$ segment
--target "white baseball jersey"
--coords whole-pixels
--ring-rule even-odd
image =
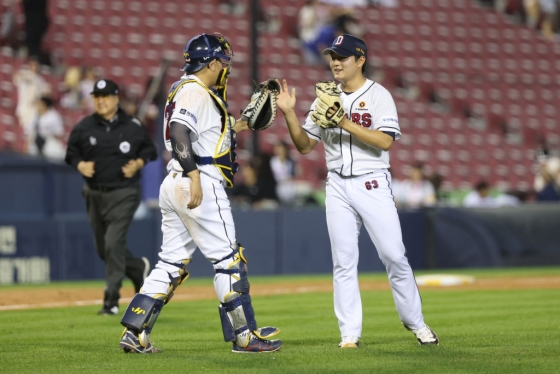
[[[165,146],[168,151],[172,151],[171,141],[169,135],[169,125],[173,122],[180,123],[188,127],[191,131],[191,137],[193,152],[197,155],[202,157],[213,156],[217,145],[220,141],[222,136],[222,121],[220,111],[206,89],[194,82],[182,85],[174,97],[172,103],[167,105],[172,107],[165,110],[164,132]],[[221,181],[223,177],[216,167],[212,165],[198,165],[199,171]],[[183,171],[178,161],[172,159],[168,165],[168,170]],[[201,81],[194,75],[185,75],[180,79],[184,80],[191,79]]]
[[[391,177],[386,169],[390,166],[388,152],[364,143],[341,128],[323,129],[315,124],[309,115],[303,127],[310,138],[324,142],[329,175],[326,187],[326,215],[333,259],[334,305],[342,337],[362,337],[362,308],[358,280],[358,265],[359,259],[358,236],[363,222],[378,252],[380,258],[386,267],[398,314],[402,322],[411,329],[421,329],[424,325],[420,297],[402,240],[400,223],[392,192]],[[395,104],[390,94],[384,87],[367,79],[363,86],[355,92],[341,94],[344,108],[349,119],[367,129],[394,133],[397,140],[401,136]],[[310,109],[315,109],[315,102]]]
[[[306,119],[303,128],[312,139],[324,142],[328,170],[344,176],[354,176],[366,174],[378,169],[386,169],[390,166],[388,152],[366,144],[351,135],[346,131],[340,128],[324,129],[316,125],[309,115]],[[401,135],[395,103],[389,91],[379,84],[366,78],[365,84],[358,90],[352,93],[346,93],[342,92],[341,97],[346,114],[349,119],[367,129],[395,133],[395,139],[399,139]],[[311,110],[315,109],[317,100],[311,105]]]
[[[180,276],[178,264],[184,264],[190,261],[194,252],[198,247],[206,258],[212,262],[216,262],[230,255],[237,245],[235,229],[229,201],[224,188],[224,178],[214,165],[198,165],[203,196],[200,206],[190,210],[187,206],[191,198],[191,179],[182,175],[182,168],[176,160],[171,160],[168,166],[168,174],[160,186],[159,203],[162,214],[162,246],[159,254],[160,260],[144,282],[141,293],[154,297],[168,294],[170,285],[170,276],[174,278]],[[188,127],[191,131],[193,150],[199,156],[214,156],[216,151],[221,149],[220,144],[229,144],[224,141],[223,124],[220,113],[208,91],[196,82],[189,82],[179,87],[173,99],[166,109],[164,134],[167,149],[172,151],[168,128],[171,122],[178,122]],[[232,279],[230,275],[219,273],[214,278],[215,289],[220,302],[224,302],[226,296],[231,290]],[[234,259],[230,258],[213,265],[215,269],[227,269]],[[191,79],[199,81],[194,75],[184,75],[181,80]]]

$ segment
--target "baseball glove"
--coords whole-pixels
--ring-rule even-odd
[[[341,93],[334,81],[324,81],[316,83],[316,92],[318,99],[315,111],[310,115],[314,123],[323,128],[329,128],[336,127],[341,122],[345,115],[345,113],[340,96]],[[327,113],[331,107],[335,107],[336,111],[332,114]]]
[[[280,84],[274,79],[268,79],[257,86],[251,98],[251,101],[245,109],[241,111],[241,119],[248,122],[248,127],[253,130],[263,130],[271,126],[276,116],[276,98],[280,91]]]

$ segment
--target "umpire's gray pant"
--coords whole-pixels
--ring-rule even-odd
[[[139,186],[132,186],[104,192],[91,189],[86,183],[82,190],[85,200],[89,219],[93,230],[95,245],[100,258],[106,263],[106,282],[104,300],[104,308],[110,308],[117,305],[120,295],[119,291],[122,285],[122,280],[126,274],[133,282],[137,293],[142,285],[145,264],[141,258],[134,257],[127,247],[127,232],[134,214],[138,207],[141,199],[141,194]]]

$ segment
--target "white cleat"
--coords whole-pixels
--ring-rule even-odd
[[[410,329],[407,327],[408,330],[413,332],[415,335],[420,345],[439,345],[439,340],[436,334],[426,325],[425,324],[422,328],[415,330]]]
[[[353,336],[344,336],[338,346],[340,348],[358,348],[360,343],[359,341],[359,337]]]

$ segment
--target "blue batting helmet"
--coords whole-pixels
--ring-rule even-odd
[[[184,50],[185,63],[181,70],[189,74],[195,73],[205,67],[213,60],[218,58],[230,64],[233,53],[231,46],[223,36],[222,34],[214,33],[213,35],[204,33],[196,36],[188,42]]]

